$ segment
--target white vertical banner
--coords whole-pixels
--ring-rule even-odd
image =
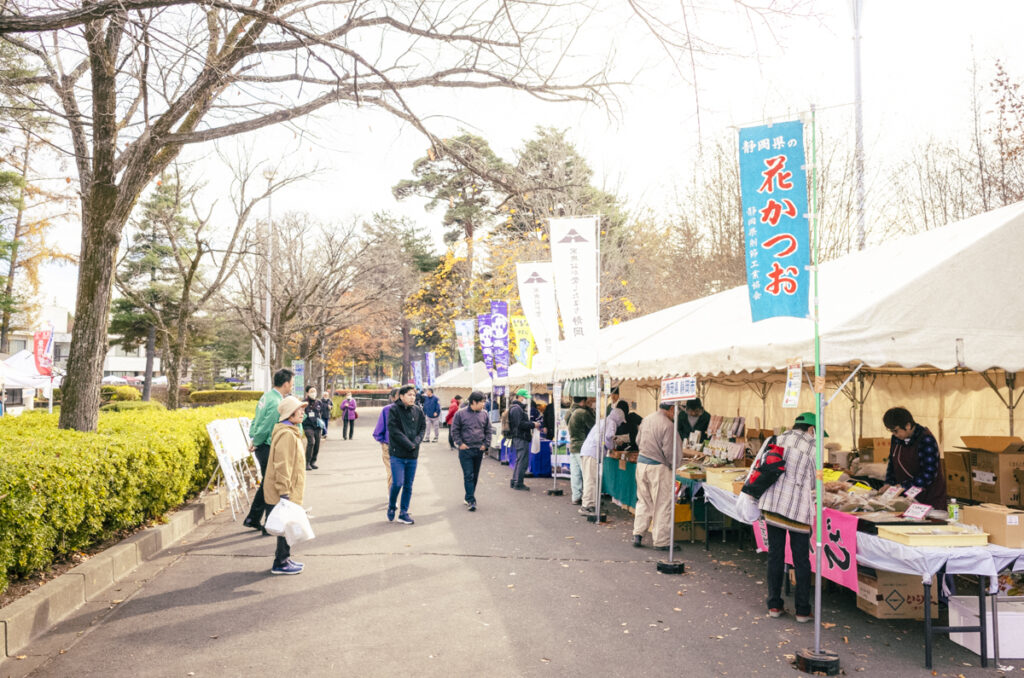
[[[553,355],[559,338],[558,315],[555,297],[554,274],[554,265],[550,262],[516,263],[520,303],[539,352]]]
[[[596,336],[598,329],[598,313],[596,293],[597,279],[597,263],[596,259],[598,216],[550,219],[552,261],[555,273],[555,289],[567,340]]]

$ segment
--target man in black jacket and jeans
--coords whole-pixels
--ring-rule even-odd
[[[484,411],[485,396],[480,391],[475,391],[470,394],[467,407],[459,410],[454,416],[451,427],[451,436],[458,450],[460,464],[463,469],[465,493],[464,501],[471,512],[476,510],[475,490],[478,480],[482,457],[490,445],[492,434],[488,413]]]
[[[420,445],[426,430],[426,421],[422,409],[415,404],[416,398],[415,386],[407,385],[399,388],[398,399],[389,410],[387,420],[388,439],[392,480],[390,488],[387,515],[389,521],[394,521],[399,493],[401,493],[400,511],[398,515],[399,522],[411,525],[415,523],[408,512],[413,482],[416,470]]]
[[[516,453],[516,463],[510,485],[511,489],[522,490],[531,489],[523,483],[529,460],[533,429],[541,426],[540,422],[532,422],[525,409],[524,405],[530,392],[525,389],[520,389],[516,393],[509,409],[508,416],[508,426],[510,434]]]

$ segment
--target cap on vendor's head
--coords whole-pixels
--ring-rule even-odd
[[[694,398],[686,401],[685,405],[685,409],[692,410],[703,409],[702,400],[699,398]]]
[[[305,403],[293,396],[288,396],[286,397],[278,404],[277,409],[280,421],[290,418],[295,411],[301,407],[305,407]]]
[[[817,431],[817,417],[816,413],[807,411],[800,414],[795,418],[794,424],[803,424],[809,426],[813,426]],[[826,430],[823,434],[825,437],[829,437]]]
[[[515,392],[517,396],[528,398],[530,397],[530,393],[527,389],[523,388],[520,389]]]
[[[676,403],[673,402],[660,402],[659,405],[660,409],[668,411],[673,409]]]
[[[616,386],[611,389],[610,393],[614,395],[619,395],[620,391],[618,386]]]

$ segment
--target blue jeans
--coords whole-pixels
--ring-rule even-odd
[[[581,501],[583,490],[583,476],[581,462],[579,453],[570,453],[570,476],[572,501]]]
[[[400,491],[402,495],[400,507],[400,513],[408,513],[413,483],[417,466],[417,459],[406,459],[390,456],[392,479],[389,496],[389,509],[394,511]]]

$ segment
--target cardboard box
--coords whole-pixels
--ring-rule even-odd
[[[858,447],[861,461],[871,463],[884,463],[888,461],[891,445],[891,438],[869,438],[863,437],[859,439]]]
[[[691,536],[694,542],[703,542],[705,539],[705,533],[702,525],[688,522],[677,522],[674,526],[674,538],[677,544],[681,542],[691,542]]]
[[[1012,548],[1024,548],[1024,510],[1009,508],[1001,505],[991,504],[983,504],[976,506],[962,506],[961,511],[961,522],[967,525],[974,525],[988,533],[990,543]]]
[[[971,453],[966,451],[951,451],[943,453],[943,458],[948,496],[968,500],[972,499],[971,489],[972,485],[971,466]]]
[[[850,459],[853,453],[848,451],[838,450],[829,450],[827,453],[827,463],[837,466],[843,469],[850,469]]]
[[[1018,598],[1008,600],[1000,599],[997,605],[998,617],[1000,659],[1024,659],[1024,643],[1019,642],[1024,636],[1024,598]],[[977,596],[951,596],[948,600],[950,626],[975,626],[979,624],[978,601]],[[978,654],[980,649],[980,634],[971,632],[959,633],[954,632],[949,634],[950,640]],[[986,613],[988,617],[987,657],[994,657],[992,611],[990,606],[986,604]]]
[[[1015,436],[963,436],[964,449],[971,451],[972,499],[984,503],[992,503],[1010,506],[1022,506],[1021,487],[1015,475],[1016,470],[1024,469],[1024,440]]]
[[[677,504],[674,505],[674,521],[677,523],[690,521],[692,517],[692,508],[691,504]]]
[[[866,568],[858,573],[857,607],[878,619],[924,619],[924,589],[921,576],[870,570]],[[937,588],[933,576],[931,591],[932,604],[931,612],[933,619],[938,617]]]

